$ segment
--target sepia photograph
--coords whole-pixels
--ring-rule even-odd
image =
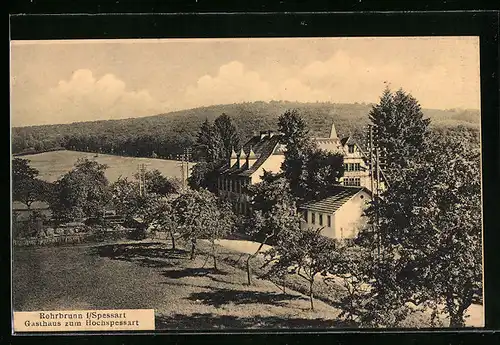
[[[12,305],[14,332],[263,330],[422,329],[484,328],[480,70],[479,36],[423,36],[419,37],[350,37],[16,40],[10,41]]]

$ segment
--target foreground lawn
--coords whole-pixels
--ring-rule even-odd
[[[146,308],[155,309],[157,329],[164,329],[283,328],[306,328],[310,327],[325,328],[346,326],[336,321],[338,310],[320,300],[315,302],[315,311],[309,311],[309,298],[288,288],[285,293],[270,281],[255,279],[254,286],[246,286],[246,272],[222,259],[218,265],[220,270],[214,271],[211,260],[206,263],[206,256],[200,255],[194,260],[189,260],[185,250],[171,250],[169,245],[161,241],[142,241],[46,248],[15,248],[13,270],[14,311],[90,309],[123,309]]]

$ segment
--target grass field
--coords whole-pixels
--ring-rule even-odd
[[[234,249],[220,248],[219,270],[215,271],[210,260],[200,253],[195,260],[188,260],[188,252],[182,249],[172,250],[170,244],[162,240],[145,240],[60,247],[30,248],[14,248],[13,275],[13,303],[15,311],[96,309],[155,309],[156,329],[226,329],[263,328],[343,328],[352,326],[338,319],[339,309],[335,307],[336,291],[328,290],[319,281],[316,288],[315,311],[310,311],[308,297],[302,293],[306,287],[300,278],[293,276],[287,279],[288,288],[284,291],[271,281],[255,278],[252,286],[246,285],[246,273],[244,269],[244,256],[235,250],[241,245],[241,240],[229,245]],[[468,326],[482,326],[482,306],[475,306],[468,312],[471,316],[467,321]],[[405,322],[404,327],[428,327],[428,315],[418,314]],[[202,241],[198,246],[203,253],[209,246]],[[258,262],[253,262],[253,273],[259,275]],[[249,247],[245,245],[240,249],[245,253]]]
[[[95,159],[97,162],[108,165],[108,169],[106,171],[106,175],[109,181],[113,182],[117,180],[119,176],[131,178],[137,172],[138,164],[145,164],[148,170],[158,169],[164,176],[181,178],[181,172],[178,161],[167,160],[147,158],[127,157],[102,154],[96,157],[91,153],[64,150],[60,151],[47,152],[38,154],[22,156],[21,158],[29,160],[31,166],[39,170],[40,174],[40,178],[49,182],[54,182],[62,175],[71,169],[79,158]]]
[[[284,293],[270,281],[256,279],[254,287],[245,285],[246,278],[245,271],[221,261],[219,265],[219,271],[214,271],[210,261],[205,264],[205,256],[200,255],[194,260],[189,260],[185,250],[171,250],[169,245],[158,241],[140,241],[52,248],[15,248],[14,253],[13,276],[13,298],[15,311],[88,309],[132,309],[136,308],[155,309],[157,329],[173,329],[274,328],[315,327],[319,328],[338,327],[342,325],[336,318],[338,310],[320,301],[315,301],[315,311],[309,311],[309,298],[290,289]]]

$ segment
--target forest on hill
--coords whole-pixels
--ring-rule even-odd
[[[373,104],[358,103],[350,104],[322,103],[301,103],[282,101],[273,101],[269,102],[252,102],[209,106],[138,118],[24,127],[12,127],[12,154],[43,152],[61,148],[82,151],[108,153],[128,156],[165,158],[174,159],[186,149],[194,144],[201,124],[207,119],[212,122],[223,113],[229,115],[236,126],[241,138],[240,142],[244,142],[254,134],[262,130],[276,129],[278,116],[289,109],[297,109],[308,123],[312,136],[324,137],[329,135],[331,124],[335,123],[338,135],[342,137],[350,135],[357,139],[363,147],[365,139],[366,126],[369,122],[368,116]],[[477,135],[480,125],[480,113],[476,110],[461,110],[453,109],[447,110],[423,109],[424,115],[430,118],[432,126],[437,130],[448,131],[458,128]]]

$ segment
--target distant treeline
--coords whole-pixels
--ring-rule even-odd
[[[278,116],[288,109],[297,108],[307,122],[313,136],[322,137],[329,135],[331,124],[335,123],[339,136],[351,135],[363,145],[369,112],[372,107],[368,104],[300,103],[271,101],[210,106],[147,117],[129,119],[74,123],[69,124],[22,127],[12,128],[12,153],[17,154],[30,154],[63,148],[71,150],[105,153],[141,157],[155,157],[175,160],[185,149],[194,145],[200,126],[205,119],[212,121],[223,113],[229,115],[238,129],[242,143],[260,130],[274,129]],[[431,119],[434,127],[444,129],[459,126],[477,132],[480,124],[480,116],[478,111],[468,110],[424,110],[424,114]]]

